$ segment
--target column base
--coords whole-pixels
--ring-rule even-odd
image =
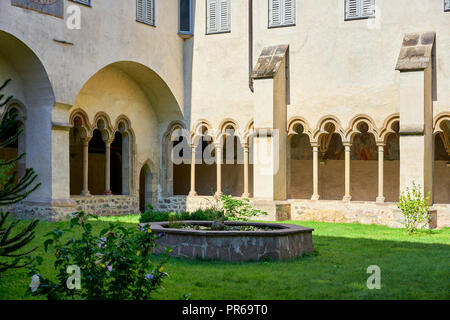
[[[250,198],[250,194],[248,193],[243,193],[241,197],[242,198]]]
[[[221,192],[217,192],[213,195],[216,197],[220,197],[219,198],[224,194]]]
[[[198,196],[197,192],[195,191],[190,191],[188,195],[189,196]]]
[[[87,191],[82,191],[80,195],[84,197],[88,197],[92,195],[90,193],[87,189]]]
[[[312,195],[311,200],[316,201],[320,199],[320,195]]]
[[[112,191],[110,190],[106,190],[104,193],[104,195],[112,195]]]
[[[376,203],[384,203],[385,201],[385,197],[377,197],[376,199]]]
[[[344,196],[342,201],[347,202],[351,201],[352,197],[351,195],[347,195],[345,196]]]

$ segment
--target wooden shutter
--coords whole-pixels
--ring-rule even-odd
[[[218,10],[218,0],[207,0],[207,33],[214,33],[218,32],[218,18],[217,14]]]
[[[223,32],[230,31],[230,0],[219,0],[220,4],[220,12],[219,16],[220,22],[220,32]]]
[[[344,0],[346,1],[345,5],[346,9],[346,19],[354,19],[359,17],[359,11],[358,0]]]
[[[295,0],[284,0],[284,8],[283,13],[284,11],[282,22],[283,25],[290,25],[295,24]]]
[[[371,17],[375,16],[375,0],[359,0],[362,1],[361,6],[361,17]]]
[[[137,10],[136,15],[136,19],[140,21],[144,21],[144,0],[137,0],[136,4]]]
[[[445,0],[445,11],[450,11],[450,0]]]
[[[269,26],[271,27],[280,26],[282,22],[282,5],[281,0],[269,0]]]

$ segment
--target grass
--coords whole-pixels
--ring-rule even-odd
[[[269,262],[231,263],[195,260],[191,261],[173,258],[165,267],[170,276],[163,283],[164,288],[154,296],[158,299],[179,299],[184,295],[190,293],[193,299],[236,299],[240,300],[253,299],[340,299],[450,299],[450,227],[430,232],[424,231],[409,237],[404,229],[393,229],[381,226],[371,225],[288,221],[316,229],[313,234],[316,253],[293,260],[280,262]],[[22,269],[6,272],[0,280],[0,299],[21,299],[31,280]],[[62,223],[40,222],[37,231],[37,236],[34,243],[41,244],[36,253],[44,258],[43,274],[53,274],[53,257],[44,253],[42,244],[44,240],[42,236]],[[369,290],[366,286],[367,279],[370,275],[366,273],[368,265],[378,265],[381,269],[381,290]],[[127,227],[136,227],[138,216],[106,218],[92,223],[98,232],[108,221],[117,221]]]

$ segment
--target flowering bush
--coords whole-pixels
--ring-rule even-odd
[[[51,245],[54,249],[56,260],[54,266],[57,273],[57,282],[45,277],[38,270],[39,263],[33,265],[30,269],[30,275],[32,279],[28,293],[34,296],[45,296],[49,299],[56,299],[60,300],[75,299],[101,300],[106,299],[123,300],[130,299],[134,300],[149,299],[153,291],[159,288],[163,279],[167,274],[164,270],[164,265],[168,258],[169,248],[158,265],[154,265],[151,261],[152,250],[156,247],[156,240],[165,234],[157,235],[153,234],[149,226],[141,223],[138,230],[131,231],[115,223],[111,224],[97,235],[92,232],[92,225],[88,222],[87,217],[97,217],[81,213],[75,213],[68,230],[55,230],[48,234],[49,238],[44,243],[46,252]],[[78,228],[82,230],[82,234],[80,239],[73,238],[66,242],[62,241],[62,236],[68,232]],[[79,270],[79,275],[70,273],[77,269]]]
[[[405,193],[402,192],[399,199],[398,208],[401,209],[402,213],[404,217],[404,224],[409,234],[416,232],[420,225],[425,225],[424,223],[429,220],[428,209],[428,205],[429,195],[425,198],[423,197],[420,189],[420,185],[416,186],[415,182],[413,182],[411,191],[408,187]]]

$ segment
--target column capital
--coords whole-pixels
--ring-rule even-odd
[[[82,141],[85,146],[89,144],[89,143],[92,138],[92,136],[87,136],[85,137],[84,137],[81,139]]]
[[[351,142],[343,142],[343,146],[346,148],[351,148],[352,144]]]
[[[104,141],[106,145],[111,145],[111,144],[114,140],[114,138],[110,138],[106,140],[102,140]]]

